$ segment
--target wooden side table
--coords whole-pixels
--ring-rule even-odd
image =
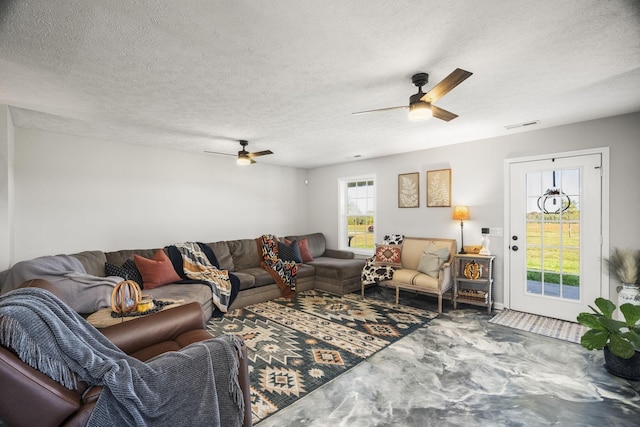
[[[486,307],[489,314],[491,313],[493,302],[493,263],[495,259],[494,255],[462,254],[456,254],[454,257],[454,281],[453,304],[455,310],[458,302]]]
[[[97,328],[102,328],[120,323],[122,323],[140,318],[146,316],[147,314],[136,316],[111,317],[112,310],[111,306],[97,311],[88,316],[86,320],[92,325]],[[154,311],[154,313],[179,306],[184,304],[184,300],[162,300],[168,302],[172,304],[164,306],[161,310]]]

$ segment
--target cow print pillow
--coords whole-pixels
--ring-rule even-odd
[[[375,266],[375,257],[370,257],[367,261],[362,271],[361,276],[362,283],[365,285],[378,283],[384,280],[392,280],[394,268],[389,266]],[[385,235],[383,243],[386,244],[402,244],[404,237],[402,234],[392,234],[390,235]]]

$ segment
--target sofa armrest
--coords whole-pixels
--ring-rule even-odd
[[[207,330],[203,317],[203,308],[197,301],[173,308],[169,308],[159,312],[133,320],[99,329],[107,338],[127,354],[131,354],[164,341],[171,341],[186,332],[196,330]]]
[[[355,255],[354,254],[354,253],[350,251],[331,249],[325,249],[323,256],[334,258],[345,259],[353,259]]]
[[[439,278],[439,285],[442,293],[447,290],[450,289],[453,283],[452,278],[452,262],[446,262],[440,267]]]
[[[7,348],[0,346],[0,379],[2,390],[0,402],[0,415],[3,421],[12,426],[58,426],[81,407],[81,395],[76,391],[68,389],[44,374],[21,361],[15,353]]]
[[[243,393],[244,407],[245,410],[243,427],[252,427],[251,397],[249,372],[248,365],[248,350],[246,345],[242,336],[238,335],[238,336],[242,342],[239,355],[239,371],[238,380]]]
[[[23,283],[19,286],[20,288],[27,287],[31,287],[44,289],[50,292],[59,299],[66,303],[61,292],[57,289],[55,285],[48,281],[43,279],[32,279]]]

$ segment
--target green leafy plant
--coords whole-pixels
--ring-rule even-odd
[[[594,301],[598,309],[589,306],[594,313],[583,312],[578,315],[577,319],[579,323],[590,328],[581,338],[581,345],[590,350],[601,350],[607,345],[612,354],[624,359],[632,358],[636,350],[640,350],[640,325],[636,325],[640,319],[640,306],[627,303],[620,306],[620,310],[624,317],[625,321],[615,320],[612,316],[617,305],[606,299],[598,298]]]

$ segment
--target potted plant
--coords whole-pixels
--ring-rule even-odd
[[[640,267],[640,252],[629,249],[614,248],[611,252],[610,257],[605,260],[609,272],[622,284],[616,288],[618,293],[618,303],[621,307],[625,303],[640,304],[640,286],[638,282]]]
[[[628,303],[621,305],[620,310],[624,317],[624,321],[613,319],[612,315],[616,307],[615,303],[603,298],[596,298],[595,303],[598,309],[589,306],[594,313],[583,312],[576,317],[579,323],[590,328],[581,338],[581,345],[590,350],[599,350],[604,349],[605,361],[605,366],[610,373],[625,378],[636,380],[640,379],[640,323],[640,306]]]

